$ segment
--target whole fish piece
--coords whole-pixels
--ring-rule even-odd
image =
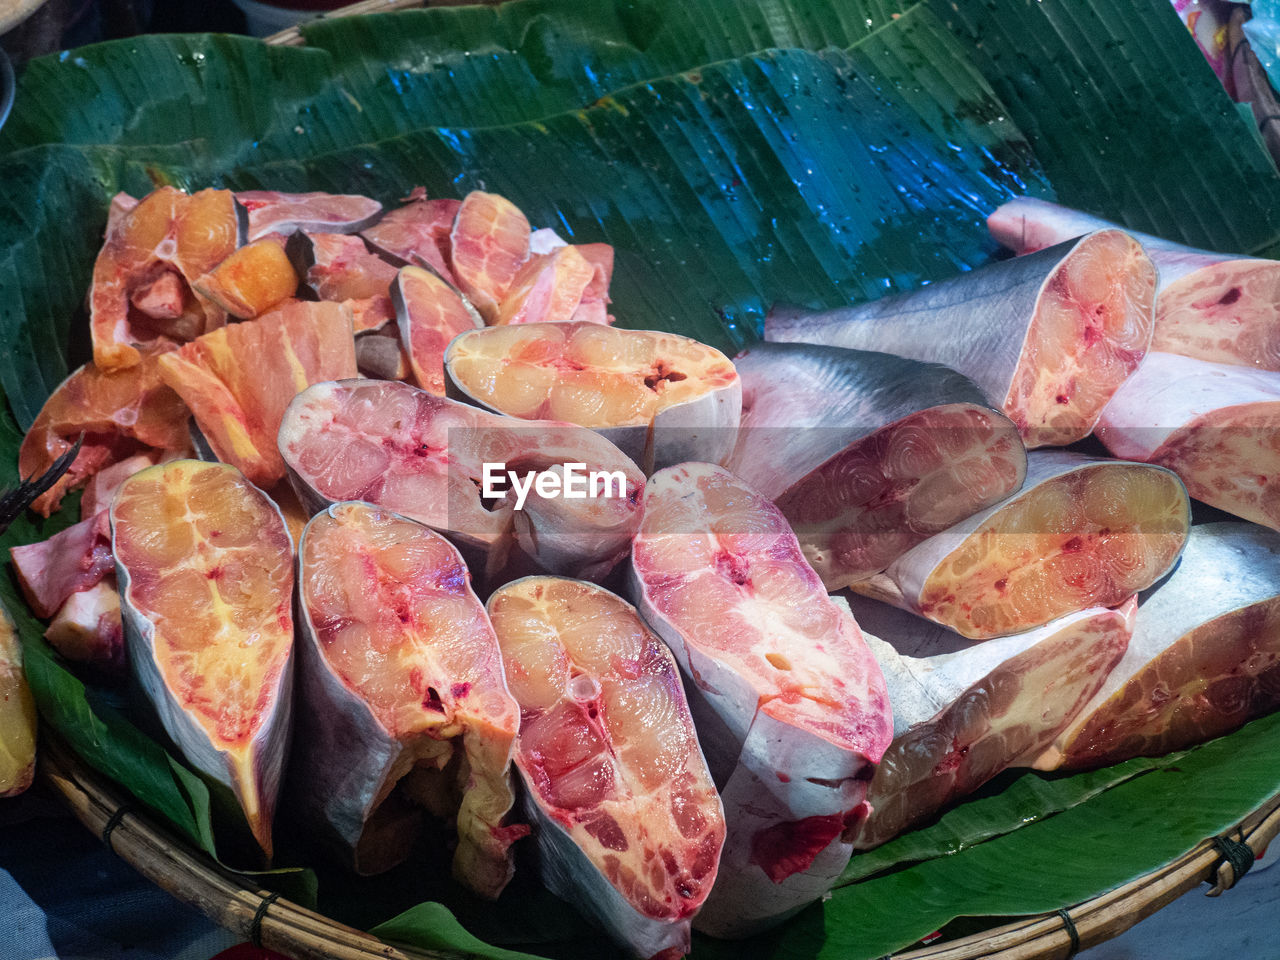
[[[474,190],[466,196],[458,209],[449,235],[451,272],[459,289],[490,324],[499,322],[500,306],[529,256],[530,225],[524,214],[505,197]]]
[[[525,784],[526,805],[540,851],[542,873],[551,890],[599,921],[614,939],[639,958],[683,956],[689,949],[690,921],[712,888],[725,835],[723,810],[701,751],[672,653],[648,630],[633,607],[605,589],[580,581],[538,576],[520,579],[497,590],[486,604],[501,646],[508,684],[521,709],[516,762]]]
[[[1033,765],[1039,769],[1080,769],[1110,765],[1137,756],[1158,756],[1220,736],[1280,706],[1280,534],[1245,522],[1229,521],[1193,526],[1181,562],[1168,577],[1140,596],[1135,629],[1126,654],[1094,697]]]
[[[277,443],[300,500],[313,512],[341,500],[362,499],[405,515],[451,537],[487,579],[497,575],[516,552],[548,572],[601,578],[624,557],[639,519],[639,493],[645,480],[638,467],[605,439],[584,428],[556,421],[521,421],[489,413],[394,381],[347,380],[314,385],[298,395],[285,412]],[[584,464],[586,472],[606,472],[611,478],[593,497],[567,498],[538,495],[533,475],[551,472],[564,483],[564,464]],[[490,475],[505,481],[507,470],[521,475],[527,494],[518,510],[515,485],[506,483],[486,497],[486,463],[495,468]]]
[[[495,899],[513,874],[509,846],[527,829],[506,822],[514,802],[510,766],[520,712],[506,686],[497,640],[458,551],[442,537],[416,522],[368,504],[348,502],[333,505],[309,521],[299,546],[299,736],[291,790],[298,812],[362,875],[385,871],[409,856],[423,808],[456,821],[459,841],[453,862],[455,876],[478,894]]]
[[[1156,265],[1159,274],[1151,350],[1178,354],[1215,362],[1280,370],[1280,261],[1206,251],[1140,233],[1133,233]],[[994,239],[1018,255],[1027,254],[1093,231],[1115,226],[1104,220],[1036,198],[1020,198],[1000,206],[986,221]]]
[[[816,343],[875,351],[944,364],[971,378],[1016,425],[1028,448],[1071,443],[1088,435],[1106,401],[1141,361],[1151,339],[1156,270],[1136,239],[1120,230],[1102,230],[1029,256],[995,263],[909,293],[815,314],[775,307],[765,322],[766,340]]]
[[[1136,605],[1132,598],[1117,610],[1095,607],[1067,615],[1023,634],[976,643],[904,611],[855,595],[849,603],[883,671],[894,716],[894,740],[877,768],[867,794],[873,813],[860,824],[854,841],[855,849],[872,849],[931,816],[1009,767],[1030,765],[1097,692],[1125,652],[1133,627]]]
[[[1166,353],[1150,353],[1135,375],[1117,392],[1103,412],[1096,434],[1116,457],[1166,466],[1182,479],[1192,497],[1258,524],[1280,529],[1280,451],[1275,442],[1280,433],[1280,372],[1210,362]]]
[[[177,460],[141,470],[122,483],[110,508],[112,539],[130,669],[157,712],[165,731],[195,768],[230,792],[242,808],[250,830],[269,861],[273,851],[272,824],[292,728],[293,652],[293,544],[278,507],[230,465]]]
[[[94,266],[90,296],[90,327],[96,366],[106,374],[139,364],[144,355],[139,346],[157,346],[184,342],[226,324],[226,312],[189,286],[233,253],[242,240],[230,191],[206,189],[190,195],[171,187],[160,187],[113,221]]]
[[[949,368],[884,354],[808,344],[759,343],[733,362],[742,380],[743,412],[735,450],[725,466],[780,507],[796,532],[807,560],[831,591],[876,574],[918,542],[1009,496],[1021,486],[1026,470],[1026,451],[1011,420],[989,406],[974,383]]]
[[[454,198],[440,198],[428,199],[424,189],[418,187],[407,199],[406,205],[389,212],[375,224],[361,231],[361,236],[375,249],[389,256],[399,265],[426,265],[451,284],[456,282],[450,266],[452,255],[450,235],[462,201]]]
[[[853,829],[866,813],[866,783],[892,737],[892,720],[882,675],[852,616],[829,598],[782,515],[771,502],[724,469],[710,464],[687,463],[656,472],[645,488],[643,520],[632,546],[632,586],[641,614],[671,648],[684,673],[699,736],[724,804],[728,829],[719,877],[693,926],[717,937],[742,938],[776,925],[826,893],[848,862]]]
[[[381,204],[370,198],[358,195],[343,195],[320,192],[300,193],[287,193],[272,191],[242,191],[235,194],[236,211],[242,232],[249,243],[273,233],[288,234],[300,231],[334,233],[356,233],[377,221],[382,211]]]
[[[1033,451],[1028,458],[1027,477],[1021,491],[915,546],[875,577],[853,584],[850,589],[925,617],[971,639],[988,639],[1018,633],[1091,606],[1113,606],[1153,583],[1170,569],[1183,547],[1190,522],[1190,505],[1184,486],[1171,471],[1150,465],[1092,458],[1066,451]]]
[[[163,382],[156,354],[146,351],[136,365],[114,373],[105,373],[91,361],[70,374],[48,398],[22,442],[18,458],[19,474],[28,478],[41,475],[80,441],[70,466],[31,506],[46,518],[57,509],[67,493],[88,483],[98,472],[139,453],[158,456],[160,451],[188,452],[190,445],[188,434],[189,411],[180,397]]]
[[[447,395],[520,419],[553,418],[587,427],[607,438],[648,472],[688,460],[720,462],[729,454],[737,435],[742,389],[733,363],[720,351],[689,338],[663,332],[616,329],[592,322],[579,321],[491,327],[459,334],[448,346],[444,358]]]
[[[160,374],[166,384],[186,402],[214,454],[244,472],[250,481],[268,487],[285,476],[285,466],[276,448],[276,437],[284,411],[296,394],[312,383],[357,375],[350,310],[337,303],[289,300],[256,320],[219,329],[159,358]]]
[[[437,275],[422,267],[405,265],[397,274],[390,289],[400,341],[406,347],[413,377],[419,387],[438,396],[444,396],[446,391],[444,360],[447,346],[457,336],[484,326],[483,320],[466,299],[455,289]]]

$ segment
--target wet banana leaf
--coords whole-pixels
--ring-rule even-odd
[[[508,195],[538,225],[551,225],[572,239],[610,242],[617,250],[612,297],[622,326],[678,331],[732,352],[754,339],[765,309],[776,300],[833,305],[918,285],[985,262],[994,249],[982,223],[987,210],[1030,187],[1047,191],[1016,129],[944,29],[926,19],[870,58],[857,52],[768,51],[620,90],[588,108],[514,125],[470,129],[428,128],[371,144],[316,117],[297,127],[313,151],[305,158],[246,163],[220,156],[221,131],[201,128],[208,138],[154,146],[45,145],[0,157],[0,182],[31,184],[0,198],[0,239],[7,220],[28,225],[7,263],[0,259],[0,293],[13,301],[0,308],[0,333],[25,347],[0,357],[0,378],[19,422],[26,425],[66,368],[60,345],[88,278],[108,197],[118,188],[144,193],[153,183],[357,191],[391,203],[419,183],[436,195],[456,195],[477,187]],[[886,62],[905,72],[914,61],[945,100],[884,80]],[[66,222],[84,224],[81,240],[61,244]]]

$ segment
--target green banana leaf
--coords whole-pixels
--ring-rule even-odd
[[[305,128],[315,152],[306,158],[224,165],[220,133],[164,146],[40,145],[0,156],[0,182],[24,185],[0,198],[0,220],[25,224],[0,265],[0,336],[19,347],[0,357],[0,380],[20,425],[29,425],[51,388],[64,376],[66,334],[87,281],[108,198],[116,190],[146,191],[154,183],[358,191],[391,203],[419,183],[444,196],[482,187],[509,195],[539,225],[553,226],[576,240],[603,240],[615,245],[614,311],[624,327],[676,330],[734,353],[753,339],[766,309],[777,300],[829,307],[917,285],[987,262],[994,248],[982,224],[989,208],[1028,189],[1048,192],[1023,140],[950,35],[928,19],[877,46],[875,58],[854,52],[768,51],[619,90],[588,108],[515,125],[469,129],[429,128],[374,143],[347,140],[322,123]],[[930,84],[947,92],[941,105],[916,88],[899,88],[879,78],[886,64],[902,74],[911,62],[928,63]],[[51,239],[72,221],[85,228],[72,244]]]
[[[914,6],[887,0],[617,0],[592,4],[526,0],[495,8],[440,9],[317,23],[306,30],[311,49],[270,49],[241,37],[151,37],[100,45],[32,63],[21,80],[18,108],[0,136],[0,376],[13,414],[0,416],[0,469],[12,471],[19,433],[86,345],[82,299],[112,192],[144,193],[157,183],[362,191],[390,204],[418,183],[441,195],[485,187],[512,196],[534,219],[580,241],[606,240],[618,249],[613,308],[624,325],[675,329],[730,349],[750,340],[766,306],[781,299],[822,307],[877,296],[983,264],[992,253],[981,219],[999,201],[1027,191],[1052,196],[1150,231],[1233,250],[1256,250],[1275,240],[1280,179],[1165,2],[927,0]],[[1131,879],[1168,861],[1280,791],[1276,716],[1183,755],[1067,777],[1010,776],[930,825],[855,860],[835,895],[749,947],[697,939],[695,957],[879,957],[962,915],[1005,915],[1059,908]],[[322,874],[319,900],[326,909],[394,939],[485,956],[599,956],[600,947],[569,908],[526,884],[489,909],[454,889],[435,886],[404,903],[372,882],[364,902]],[[94,698],[49,652],[5,575],[0,590],[18,618],[44,720],[78,738],[77,748],[193,840],[211,850],[208,803],[197,777]],[[0,546],[51,533],[54,526],[10,530]]]

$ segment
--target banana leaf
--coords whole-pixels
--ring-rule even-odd
[[[205,138],[166,145],[40,145],[0,156],[0,182],[22,186],[0,197],[0,231],[10,221],[12,244],[0,264],[0,336],[18,347],[0,357],[0,379],[19,424],[29,425],[49,391],[66,375],[66,337],[89,275],[108,197],[118,189],[143,192],[159,181],[194,188],[212,184],[363,192],[391,204],[419,183],[444,196],[482,187],[510,196],[539,225],[553,226],[578,241],[606,241],[615,245],[614,310],[625,327],[676,330],[734,353],[752,340],[768,306],[777,299],[826,307],[910,287],[984,263],[995,249],[982,226],[986,211],[1016,193],[1048,191],[1016,128],[945,30],[925,20],[917,30],[902,30],[871,59],[857,52],[768,51],[619,90],[589,108],[515,125],[474,128],[429,128],[374,143],[346,139],[319,122],[303,129],[317,151],[307,158],[224,164],[226,134],[210,125]],[[941,105],[921,90],[885,83],[880,72],[896,59],[901,73],[911,61],[927,64],[930,83],[947,94]],[[61,241],[65,222],[84,226],[72,243]]]
[[[0,376],[14,417],[0,417],[0,464],[11,471],[19,432],[86,345],[81,303],[111,193],[143,193],[157,183],[364,191],[390,203],[418,183],[441,195],[482,187],[511,195],[539,224],[618,247],[614,310],[625,325],[675,329],[730,349],[748,341],[771,300],[826,306],[885,294],[983,263],[991,253],[981,217],[1010,194],[1033,191],[1189,241],[1245,251],[1267,245],[1279,224],[1276,173],[1165,2],[927,0],[913,7],[890,0],[616,0],[592,5],[526,0],[494,9],[456,8],[324,22],[308,27],[309,50],[272,50],[239,37],[151,37],[100,45],[31,64],[22,80],[18,109],[0,136]],[[1006,915],[1064,907],[1163,864],[1280,791],[1275,716],[1183,755],[1069,777],[1015,776],[850,867],[846,885],[772,935],[746,946],[696,940],[695,957],[879,957],[962,915]],[[324,895],[321,904],[365,927],[401,913],[376,930],[385,937],[482,955],[599,956],[599,941],[583,937],[573,910],[524,886],[489,910],[448,889],[422,895],[428,904]],[[83,752],[104,749],[120,761],[101,767],[200,844],[207,816],[176,763],[155,743],[145,746],[59,677],[40,700],[44,721],[80,731]],[[76,681],[44,648],[32,617],[15,609],[37,675],[50,664]],[[8,575],[0,595],[15,599]]]

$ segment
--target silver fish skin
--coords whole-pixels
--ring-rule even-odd
[[[974,383],[947,367],[871,352],[796,343],[760,343],[735,360],[744,390],[744,416],[729,469],[776,503],[794,528],[807,559],[830,591],[871,576],[921,540],[1006,497],[1021,485],[1026,469],[1026,451],[1011,420],[987,404]]]
[[[1131,599],[1118,610],[1096,607],[1074,613],[1020,635],[975,643],[903,611],[854,595],[849,598],[854,614],[864,627],[881,631],[879,636],[867,632],[868,642],[884,673],[894,716],[894,741],[878,766],[867,795],[873,812],[860,825],[854,840],[855,851],[876,847],[973,791],[1006,768],[1027,765],[1044,750],[1098,690],[1127,649],[1137,604]]]
[[[1195,248],[1147,234],[1133,232],[1159,270],[1152,350],[1176,353],[1218,362],[1280,371],[1280,262]],[[988,217],[988,228],[995,240],[1020,256],[1098,230],[1118,226],[1100,218],[1036,198],[1024,197],[1003,204]]]
[[[1117,604],[1137,590],[1144,589],[1169,570],[1181,551],[1190,522],[1190,505],[1185,489],[1174,474],[1162,468],[1087,456],[1071,451],[1033,451],[1028,457],[1027,479],[1019,492],[924,541],[894,560],[883,573],[850,586],[854,591],[928,618],[971,639],[987,640],[1037,627],[1055,618],[1089,606]],[[1024,582],[1038,592],[1045,582],[1061,582],[1060,565],[1071,565],[1075,575],[1108,579],[1074,605],[1075,597],[1025,594]],[[977,563],[958,573],[952,568],[962,550],[977,545]],[[1133,515],[1126,494],[1135,489],[1142,491],[1142,505],[1154,514]],[[1039,504],[1056,526],[1045,528],[1043,519],[1027,520],[1022,512]],[[1038,580],[1024,580],[1032,569],[1044,575]],[[1110,496],[1108,483],[1121,492]]]
[[[906,358],[943,364],[973,379],[990,404],[1003,410],[1018,426],[1028,446],[1063,445],[1087,436],[1108,396],[1138,364],[1149,345],[1154,318],[1155,267],[1133,238],[1119,230],[1103,230],[1028,255],[1000,262],[900,295],[828,311],[812,312],[776,307],[765,321],[765,340],[776,342],[805,342],[895,354]]]
[[[1273,442],[1280,425],[1280,373],[1154,351],[1105,407],[1096,434],[1115,456],[1158,464],[1174,471],[1182,479],[1192,497],[1247,520],[1280,530],[1280,454]]]
[[[1126,655],[1074,721],[1034,763],[1037,769],[1081,769],[1107,765],[1136,756],[1157,756],[1219,736],[1280,705],[1280,533],[1240,521],[1225,521],[1194,526],[1180,562],[1170,575],[1140,595],[1136,627]]]

